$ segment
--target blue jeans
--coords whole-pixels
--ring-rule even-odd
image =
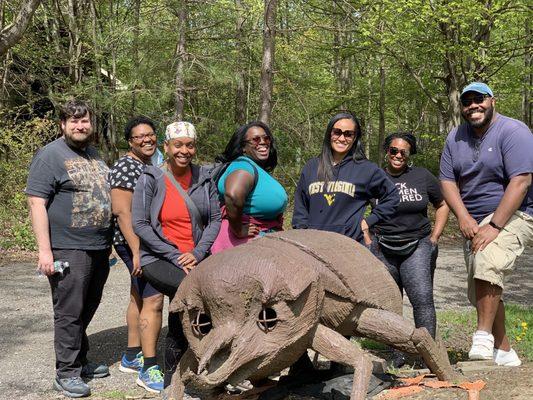
[[[434,339],[435,335],[436,327],[436,316],[433,293],[433,280],[438,252],[438,246],[432,244],[428,236],[419,240],[418,246],[414,252],[407,256],[400,256],[394,255],[389,252],[383,252],[375,236],[370,246],[370,250],[378,259],[384,263],[402,293],[404,289],[413,307],[413,313],[416,327],[425,327]]]

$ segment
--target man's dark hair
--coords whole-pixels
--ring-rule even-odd
[[[59,117],[61,122],[65,122],[70,118],[81,118],[87,115],[92,118],[92,111],[90,107],[86,102],[76,99],[71,100],[67,101],[64,105],[60,107],[59,112]]]
[[[261,164],[262,168],[269,172],[273,171],[277,165],[277,151],[275,145],[275,140],[268,126],[260,121],[253,121],[239,127],[231,137],[223,153],[217,156],[215,161],[225,163],[230,162],[243,155],[243,148],[245,144],[245,136],[249,129],[253,127],[258,127],[262,128],[271,140],[269,155],[268,159],[263,163]]]
[[[387,152],[393,140],[397,139],[401,139],[407,142],[410,146],[410,150],[409,152],[411,156],[417,153],[416,137],[410,132],[395,132],[388,135],[385,139],[383,144],[383,148],[385,152]]]
[[[149,125],[155,133],[156,132],[156,128],[154,123],[150,118],[143,116],[138,116],[131,118],[126,124],[124,130],[124,137],[126,141],[129,141],[131,137],[132,130],[137,126],[143,124]]]
[[[355,125],[356,135],[354,139],[354,143],[348,154],[351,155],[354,161],[358,161],[366,159],[361,138],[362,134],[361,125],[356,116],[349,112],[342,112],[333,116],[328,123],[323,140],[322,150],[319,159],[319,164],[317,174],[318,178],[326,183],[332,180],[333,176],[333,155],[331,147],[331,132],[334,126],[339,120],[346,119],[352,120]]]

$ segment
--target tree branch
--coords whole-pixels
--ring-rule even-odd
[[[13,23],[10,24],[0,31],[0,58],[13,46],[20,40],[41,0],[26,0],[23,4],[18,14]]]

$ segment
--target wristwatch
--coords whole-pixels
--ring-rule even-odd
[[[503,227],[499,226],[496,224],[491,220],[488,224],[492,227],[498,230],[499,231],[500,231],[504,228]]]

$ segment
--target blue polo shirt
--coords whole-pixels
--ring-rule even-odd
[[[526,173],[533,173],[533,136],[527,126],[520,121],[498,114],[495,120],[481,138],[477,138],[469,124],[463,124],[451,131],[447,138],[440,164],[440,179],[446,181],[453,181],[457,183],[463,203],[471,216],[479,222],[488,215],[494,212],[499,204],[510,179],[518,175]],[[519,209],[533,216],[533,185],[526,195]]]

